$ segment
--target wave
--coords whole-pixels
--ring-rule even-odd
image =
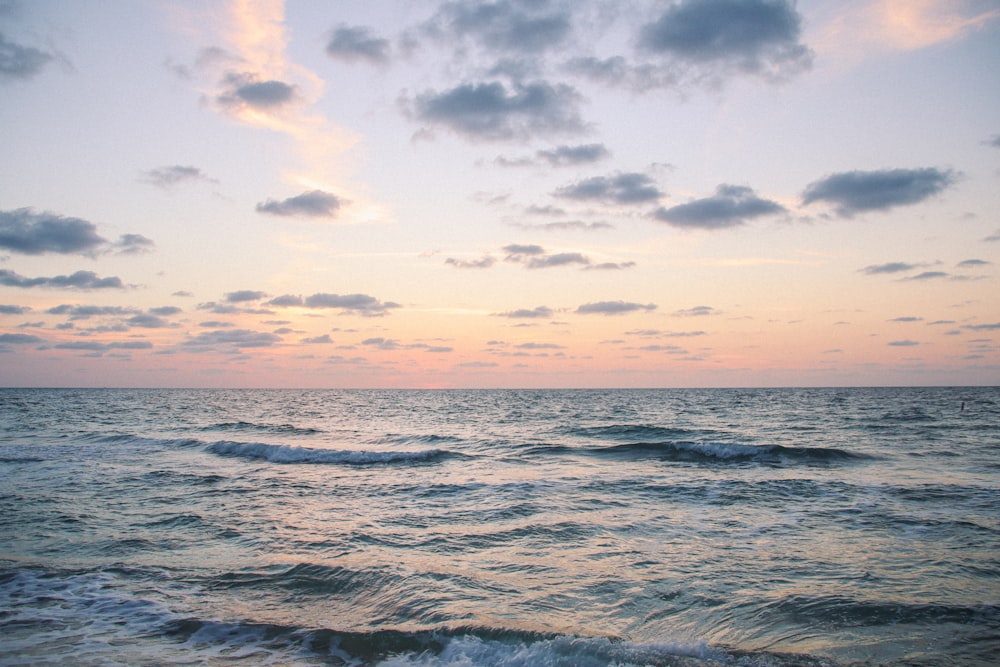
[[[238,421],[236,422],[224,422],[201,427],[198,431],[207,432],[223,431],[238,432],[252,432],[289,435],[314,435],[322,433],[321,430],[309,427],[299,427],[289,424],[261,424],[250,422]]]
[[[435,449],[408,452],[388,451],[342,450],[319,449],[297,446],[260,443],[247,443],[227,441],[218,441],[207,446],[206,450],[219,456],[266,461],[279,464],[320,464],[361,466],[372,465],[436,463],[448,458],[462,455],[447,450]]]
[[[634,460],[652,459],[677,462],[709,463],[716,462],[750,462],[779,465],[798,464],[815,465],[868,460],[873,457],[836,448],[810,447],[793,447],[781,445],[754,445],[731,443],[685,441],[668,441],[664,442],[639,442],[593,447],[573,447],[562,445],[544,445],[527,450],[529,454],[578,454]]]
[[[710,430],[691,429],[644,425],[618,424],[602,426],[573,428],[568,430],[568,435],[590,438],[606,438],[616,440],[637,441],[654,441],[683,439],[688,440],[698,437],[709,437],[718,433]]]

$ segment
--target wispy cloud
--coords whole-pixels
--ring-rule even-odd
[[[893,274],[903,272],[910,271],[920,267],[921,265],[903,262],[891,262],[883,264],[875,265],[870,265],[859,270],[861,272],[867,275]]]
[[[218,183],[217,180],[206,175],[198,167],[179,165],[169,165],[141,172],[140,181],[164,189],[169,190],[183,183],[199,182]]]
[[[617,315],[640,311],[652,311],[658,307],[654,304],[645,304],[622,301],[603,301],[584,304],[578,307],[575,312],[578,314],[590,314]]]
[[[24,81],[32,78],[39,74],[45,66],[54,60],[55,56],[51,53],[7,39],[4,34],[0,33],[0,82]]]
[[[496,314],[497,316],[514,319],[548,319],[554,317],[555,311],[547,306],[539,306],[532,309],[518,309]]]

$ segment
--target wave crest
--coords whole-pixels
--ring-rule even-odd
[[[385,464],[407,464],[434,463],[458,454],[446,450],[434,449],[409,452],[387,451],[345,450],[317,449],[298,446],[261,443],[247,443],[227,441],[218,441],[207,446],[207,451],[220,456],[256,460],[262,460],[279,464],[318,464],[359,466]]]

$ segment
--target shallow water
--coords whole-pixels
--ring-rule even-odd
[[[924,389],[459,391],[111,390],[0,390],[0,665],[232,664],[577,665],[993,664],[1000,651],[1000,394],[997,388]]]

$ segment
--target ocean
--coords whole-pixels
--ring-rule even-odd
[[[833,388],[829,389],[627,390],[224,390],[0,389],[0,665],[217,665],[576,666],[995,665],[1000,663],[1000,388]]]

